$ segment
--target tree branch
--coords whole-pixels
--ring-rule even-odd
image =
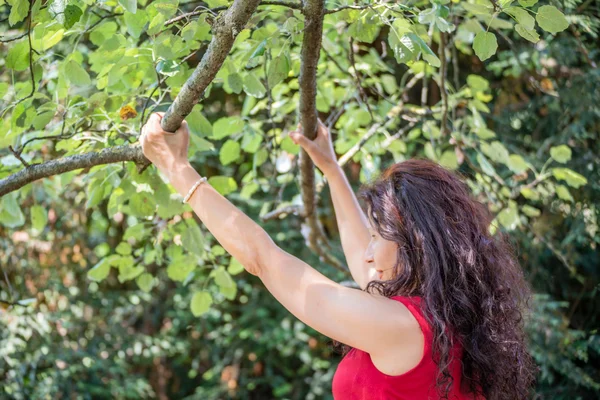
[[[324,0],[305,0],[303,10],[305,18],[304,37],[301,50],[301,64],[299,80],[300,94],[300,101],[299,110],[303,134],[312,141],[316,137],[318,116],[316,106],[317,85],[316,76],[322,41],[324,10]],[[303,202],[305,219],[308,229],[306,239],[308,247],[319,256],[321,260],[348,274],[348,269],[321,247],[319,239],[326,244],[327,240],[316,214],[316,194],[314,164],[303,148],[300,153],[300,173],[301,195]]]
[[[237,36],[242,31],[261,0],[235,0],[231,7],[217,18],[212,27],[213,35],[209,46],[200,63],[186,82],[180,92],[163,117],[161,124],[163,129],[168,132],[174,132],[180,127],[183,120],[192,110],[203,94],[206,88],[213,80],[229,53]]]
[[[448,96],[446,88],[446,83],[447,67],[446,56],[447,34],[444,32],[440,32],[439,57],[441,62],[440,71],[440,93],[442,101],[441,132],[442,136],[448,135],[448,126],[447,122],[448,114]]]
[[[89,168],[98,165],[127,161],[133,161],[139,164],[144,163],[146,159],[143,155],[140,144],[133,146],[125,145],[114,147],[106,148],[98,152],[93,152],[75,155],[51,161],[41,164],[34,164],[18,172],[0,180],[0,196],[4,195],[20,188],[33,181],[43,178],[48,177],[83,168]]]

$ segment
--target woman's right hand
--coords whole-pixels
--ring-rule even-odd
[[[329,131],[326,126],[322,123],[320,119],[317,119],[318,123],[317,134],[314,140],[308,139],[302,132],[301,122],[298,125],[298,130],[289,132],[289,135],[294,143],[301,146],[308,154],[316,166],[325,174],[337,167],[337,158],[333,146]]]

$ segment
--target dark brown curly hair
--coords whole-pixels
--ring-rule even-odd
[[[393,270],[394,278],[388,281],[371,281],[364,290],[370,293],[376,292],[387,297],[397,295],[422,297],[423,312],[432,328],[434,338],[433,351],[438,367],[437,386],[440,398],[447,398],[453,379],[449,371],[452,358],[450,350],[458,340],[464,351],[462,361],[462,381],[468,390],[487,399],[523,399],[528,397],[535,379],[536,367],[526,347],[522,313],[528,306],[530,290],[506,237],[500,231],[491,236],[489,229],[493,216],[485,205],[473,198],[468,187],[457,175],[430,161],[413,159],[390,166],[375,181],[361,186],[358,195],[373,225],[384,239],[396,242],[398,246],[397,260]],[[341,347],[343,355],[352,348],[334,340],[334,347]]]

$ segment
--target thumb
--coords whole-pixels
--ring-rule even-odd
[[[303,147],[307,146],[309,141],[308,140],[303,134],[297,132],[293,132],[289,134],[290,137],[294,143]]]

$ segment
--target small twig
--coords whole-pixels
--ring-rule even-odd
[[[354,52],[353,48],[354,44],[354,41],[352,37],[350,37],[349,42],[349,47],[348,54],[351,65],[354,72],[353,76],[356,82],[357,88],[361,96],[362,101],[366,106],[369,113],[372,121],[374,120],[373,113],[368,103],[368,98],[365,92],[361,82],[361,78],[360,74],[356,68],[354,56]]]
[[[399,130],[398,132],[391,136],[387,138],[381,143],[381,147],[383,148],[387,148],[393,141],[398,139],[402,136],[409,130],[419,123],[423,121],[422,120],[418,120],[416,121],[412,121],[408,124]]]
[[[367,8],[371,8],[373,6],[369,5],[361,5],[363,6],[355,5],[348,5],[346,6],[341,6],[333,9],[325,10],[324,14],[331,14],[339,12],[348,9],[359,10],[363,10]]]
[[[28,35],[28,33],[27,32],[20,35],[12,38],[6,39],[0,39],[0,42],[5,43],[6,43],[10,42],[15,41],[24,37]]]
[[[440,66],[440,93],[442,101],[441,131],[442,136],[448,135],[448,127],[447,123],[448,113],[448,96],[446,86],[446,79],[447,67],[445,49],[446,51],[446,46],[447,34],[444,32],[440,32],[439,57],[441,61]]]
[[[30,164],[21,157],[20,153],[13,148],[12,145],[9,145],[8,147],[13,154],[26,168],[30,166]]]
[[[305,216],[303,207],[298,205],[289,205],[276,209],[265,214],[261,217],[261,221],[265,222],[270,220],[277,219],[282,215],[290,214],[297,215],[303,217]]]

